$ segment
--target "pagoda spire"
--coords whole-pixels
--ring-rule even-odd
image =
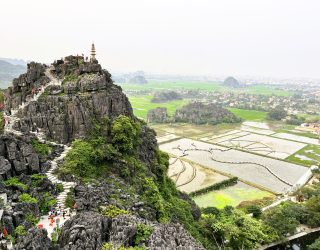
[[[96,51],[94,43],[92,43],[91,50],[91,55],[90,59],[91,61],[96,60],[95,55],[96,57]]]

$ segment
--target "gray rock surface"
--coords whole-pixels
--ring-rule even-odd
[[[149,249],[204,249],[199,243],[194,240],[186,230],[179,224],[166,224],[152,223],[134,216],[126,215],[121,215],[114,218],[107,218],[95,212],[84,212],[78,214],[66,222],[63,227],[58,242],[61,249],[66,250],[86,250],[101,249],[101,247],[104,243],[108,242],[114,246],[123,246],[127,247],[136,245],[134,240],[137,233],[137,228],[140,223],[152,228],[152,232],[148,239],[142,245]]]
[[[66,143],[70,142],[76,138],[82,138],[86,136],[91,129],[94,120],[98,121],[107,115],[111,120],[121,114],[131,117],[133,117],[132,109],[127,97],[122,93],[122,89],[112,83],[111,76],[107,71],[101,69],[101,66],[97,62],[87,63],[83,63],[81,57],[67,57],[64,61],[60,61],[55,64],[55,68],[52,73],[59,77],[64,79],[62,86],[49,86],[41,97],[37,101],[33,101],[18,114],[20,121],[16,125],[16,129],[23,131],[34,131],[38,128],[45,133],[47,138],[62,143]],[[16,94],[12,93],[9,97],[10,101],[14,99]],[[11,106],[16,106],[13,101]]]
[[[39,156],[34,150],[31,144],[29,137],[19,138],[13,135],[0,135],[0,179],[6,179],[12,176],[18,175],[22,173],[40,172],[41,168],[40,167]]]
[[[237,88],[244,87],[245,85],[240,83],[238,80],[233,77],[228,77],[224,80],[223,85],[224,85],[228,87]]]
[[[168,115],[167,108],[161,107],[157,107],[156,109],[152,109],[148,111],[147,117],[147,121],[151,123],[165,123],[169,121],[169,117]]]
[[[49,80],[44,74],[46,67],[45,65],[38,63],[32,62],[27,65],[27,73],[23,74],[16,78],[12,81],[13,86],[8,88],[5,92],[6,98],[5,104],[7,110],[13,109],[17,109],[19,105],[26,101],[27,98],[31,98],[32,90],[33,88],[37,89],[46,84]]]
[[[91,212],[84,212],[76,215],[70,219],[63,225],[61,233],[58,240],[58,244],[62,250],[90,250],[101,249],[103,243],[106,242],[109,238],[108,234],[111,222],[109,219],[97,213]]]
[[[48,238],[47,231],[44,229],[33,228],[29,230],[28,231],[27,235],[18,239],[17,243],[14,248],[16,250],[50,250],[54,248],[51,245],[51,240]]]

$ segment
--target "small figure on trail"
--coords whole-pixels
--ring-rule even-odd
[[[37,90],[34,86],[34,88],[32,88],[32,95],[35,96],[33,95],[37,94]]]

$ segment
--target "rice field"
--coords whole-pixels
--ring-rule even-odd
[[[191,163],[187,161],[184,161],[178,158],[171,158],[169,167],[168,171],[168,175],[176,184],[178,190],[188,193],[210,186],[214,184],[222,181],[228,179],[228,177],[215,172],[209,169],[202,167],[197,164]]]
[[[293,134],[285,133],[277,133],[272,136],[276,137],[281,138],[289,140],[298,141],[296,142],[301,142],[309,144],[320,145],[319,140],[320,139],[316,139],[302,136]]]
[[[223,173],[238,177],[244,181],[273,192],[278,193],[284,193],[291,189],[306,172],[309,168],[298,165],[274,159],[229,148],[215,145],[208,143],[185,138],[166,143],[161,144],[160,149],[171,154],[217,171]]]
[[[200,139],[202,141],[206,141],[212,143],[219,144],[219,145],[233,148],[246,151],[257,154],[265,155],[276,158],[280,159],[284,159],[288,157],[296,152],[306,146],[306,144],[273,137],[271,137],[269,132],[274,133],[273,131],[264,129],[246,126],[242,126],[240,130],[234,130],[223,134],[211,136],[211,137],[206,136]],[[263,134],[258,134],[261,130]],[[251,133],[250,131],[255,131],[255,133]]]
[[[193,199],[199,207],[205,208],[206,207],[213,207],[222,208],[226,206],[233,206],[235,207],[244,201],[259,199],[266,197],[270,197],[274,196],[270,193],[248,185],[242,182],[238,182],[236,185],[220,190],[209,192],[205,194],[194,197]]]

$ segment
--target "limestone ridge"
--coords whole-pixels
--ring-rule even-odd
[[[29,98],[30,98],[35,87],[37,90],[50,81],[50,75],[56,77],[62,81],[61,85],[48,86],[37,102],[32,102],[18,113],[20,120],[14,125],[16,129],[23,131],[35,131],[38,129],[45,133],[46,138],[61,143],[68,143],[77,138],[85,137],[90,130],[94,119],[99,120],[106,115],[111,119],[122,114],[133,118],[133,114],[131,106],[127,98],[122,92],[121,88],[112,83],[110,72],[102,69],[100,64],[94,59],[87,63],[82,56],[69,56],[61,60],[57,60],[50,68],[44,65],[34,63],[28,64],[28,72],[13,81],[13,87],[8,90],[6,94],[7,98],[6,106],[10,109],[15,109]]]
[[[64,207],[67,194],[73,186],[75,190],[69,193],[75,198],[77,206],[77,214],[68,219],[64,224],[55,249],[101,249],[102,245],[107,242],[118,244],[133,245],[132,241],[137,235],[137,223],[153,227],[152,233],[143,244],[149,249],[204,249],[174,218],[170,224],[160,224],[156,219],[161,210],[152,204],[145,204],[141,199],[146,191],[136,192],[132,194],[126,194],[125,188],[119,189],[112,183],[106,187],[102,183],[100,191],[91,195],[89,184],[82,187],[79,183],[60,181],[54,176],[54,172],[67,153],[70,148],[65,145],[79,138],[87,138],[93,130],[94,121],[100,122],[105,116],[111,121],[121,115],[126,115],[134,121],[141,123],[141,130],[139,134],[141,141],[137,147],[134,157],[129,160],[121,159],[115,159],[109,169],[115,168],[115,174],[127,165],[131,166],[130,160],[140,159],[149,175],[155,178],[165,176],[165,167],[159,165],[161,155],[157,155],[157,145],[154,131],[148,128],[146,124],[134,117],[131,106],[127,98],[122,92],[121,88],[113,84],[110,74],[100,66],[94,57],[89,62],[80,56],[69,56],[54,63],[50,67],[42,64],[34,63],[29,63],[27,73],[22,75],[13,81],[13,86],[6,91],[6,111],[11,122],[6,124],[5,134],[0,137],[8,142],[2,151],[0,146],[1,159],[5,166],[13,165],[15,169],[1,176],[4,180],[13,175],[25,174],[19,176],[19,180],[31,186],[32,178],[29,174],[42,172],[46,174],[40,187],[30,188],[29,192],[42,203],[45,197],[35,192],[41,188],[48,191],[48,195],[57,197],[57,206]],[[22,191],[14,187],[10,187],[13,191],[7,191],[8,187],[2,188],[16,204],[13,211],[5,211],[2,222],[11,234],[18,225],[24,225],[26,229],[30,229],[24,237],[19,237],[15,249],[53,249],[45,231],[25,223],[27,211],[37,211],[33,216],[39,217],[39,204],[25,205],[21,209],[20,195]],[[36,139],[42,144],[46,144],[56,148],[50,156],[48,168],[42,168],[41,157],[37,158],[29,142],[24,140],[33,139],[32,134],[36,134]],[[131,211],[132,215],[122,216],[116,218],[104,217],[96,212],[102,205],[115,206]],[[190,220],[199,219],[199,209],[193,203],[182,198],[176,193],[174,197],[181,202],[188,203],[190,207]],[[50,228],[45,225],[49,220],[46,215],[41,217],[40,222],[48,231],[50,236]],[[27,169],[18,172],[20,165],[14,166],[18,159]],[[56,188],[57,183],[62,184],[64,191],[58,195]],[[116,191],[122,193],[116,200],[110,196]],[[158,191],[157,187],[151,189],[146,181],[145,188],[149,191]],[[21,217],[20,221],[16,222],[15,215],[17,211]],[[15,139],[17,147],[9,150]],[[106,179],[114,179],[109,173]],[[110,137],[110,132],[103,136]],[[12,159],[11,155],[20,156]],[[117,186],[120,181],[116,180]],[[33,165],[36,169],[30,168]],[[46,183],[46,188],[42,187]]]

